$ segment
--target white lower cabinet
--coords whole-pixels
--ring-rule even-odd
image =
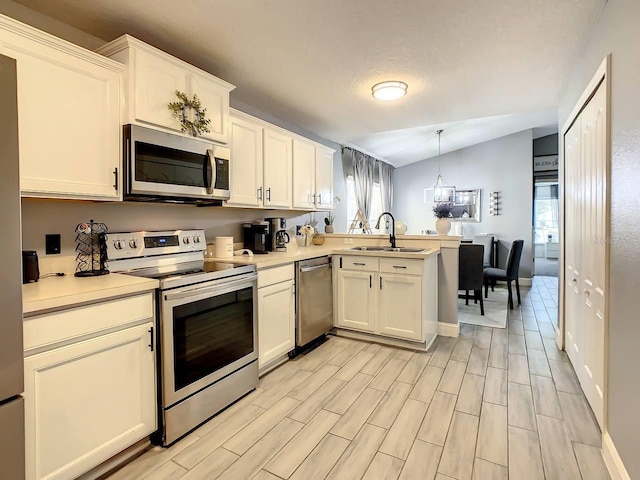
[[[335,277],[336,285],[334,290],[336,311],[335,320],[336,327],[401,339],[429,343],[437,334],[437,256],[432,256],[425,259],[382,258],[370,257],[344,256],[333,262],[340,265]]]
[[[156,430],[155,353],[150,348],[153,321],[51,350],[25,358],[26,480],[44,479],[51,480],[74,479]]]
[[[285,355],[295,348],[295,300],[294,275],[293,265],[287,265],[258,272],[258,359],[259,369],[269,365],[273,361]]]
[[[339,269],[337,275],[337,285],[335,291],[337,298],[337,325],[341,327],[345,327],[367,332],[375,332],[374,316],[375,296],[374,298],[375,290],[373,287],[375,273]]]
[[[422,286],[422,277],[416,276],[381,273],[379,277],[378,311],[378,333],[387,335],[415,340],[422,340],[422,304],[421,300]]]

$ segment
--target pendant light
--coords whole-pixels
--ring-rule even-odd
[[[445,184],[440,173],[441,139],[442,129],[435,132],[438,136],[438,175],[437,180],[433,187],[434,189],[434,203],[453,203],[455,196],[455,186],[449,186]]]

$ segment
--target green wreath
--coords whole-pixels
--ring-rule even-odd
[[[182,133],[188,132],[195,137],[199,134],[210,132],[208,126],[212,121],[206,117],[206,109],[202,107],[200,100],[195,93],[191,101],[185,93],[176,90],[175,94],[180,101],[168,103],[168,107],[176,118],[180,121]]]

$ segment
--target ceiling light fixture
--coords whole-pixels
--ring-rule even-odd
[[[399,81],[386,81],[377,84],[372,87],[372,95],[377,99],[385,101],[390,101],[398,99],[406,95],[408,87],[406,83]]]
[[[442,129],[435,132],[438,136],[438,175],[437,180],[433,187],[434,189],[434,203],[453,203],[455,196],[455,186],[446,186],[440,173],[441,140]]]

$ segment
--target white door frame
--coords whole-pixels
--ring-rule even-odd
[[[566,345],[565,338],[565,310],[566,306],[565,283],[565,163],[564,155],[565,151],[564,137],[584,108],[600,86],[605,89],[607,106],[606,113],[606,181],[605,185],[606,193],[605,223],[606,227],[606,238],[600,240],[605,242],[605,324],[603,370],[604,378],[603,437],[607,430],[608,394],[608,352],[609,298],[610,280],[609,276],[611,225],[610,219],[611,149],[611,57],[609,53],[604,59],[579,99],[561,130],[560,141],[559,179],[560,195],[560,235],[559,302],[559,324],[556,331],[556,342],[559,348],[564,349]]]

